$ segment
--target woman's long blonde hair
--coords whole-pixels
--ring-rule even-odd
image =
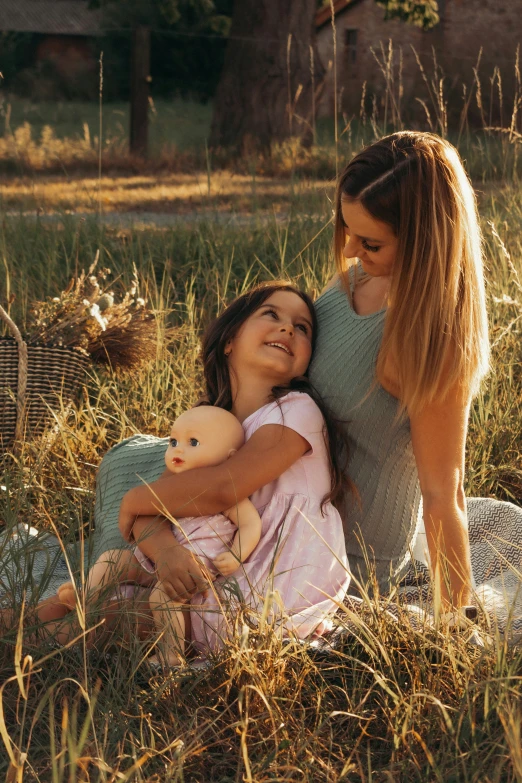
[[[411,413],[436,400],[442,400],[452,389],[469,396],[475,392],[489,365],[489,347],[483,271],[482,244],[475,195],[456,149],[435,134],[409,131],[392,134],[370,145],[353,158],[339,177],[336,202],[335,253],[337,268],[346,281],[347,260],[343,256],[346,234],[341,211],[341,198],[357,200],[375,219],[390,225],[398,239],[398,250],[393,269],[389,301],[382,344],[377,363],[378,377],[390,358],[397,372],[402,404]]]

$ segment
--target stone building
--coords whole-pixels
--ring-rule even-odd
[[[478,71],[482,87],[483,114],[486,121],[507,121],[512,110],[516,89],[515,65],[517,49],[522,41],[522,0],[439,0],[440,23],[430,31],[424,31],[403,22],[384,20],[385,12],[374,0],[338,0],[334,4],[336,37],[337,109],[351,117],[359,115],[363,83],[367,83],[365,109],[370,112],[373,94],[382,110],[388,84],[388,117],[395,110],[400,110],[402,118],[411,120],[426,114],[426,109],[434,114],[434,97],[443,75],[443,87],[450,117],[457,120],[471,91],[474,95],[469,101],[469,117],[481,121],[481,111],[477,103],[474,72],[481,52]],[[330,3],[319,10],[316,16],[318,52],[323,64],[328,70],[325,87],[320,100],[319,114],[332,116],[334,112],[334,50],[331,8]],[[501,117],[498,84],[498,73],[502,82],[503,108]],[[425,79],[416,58],[424,68]],[[433,82],[432,90],[426,83]]]

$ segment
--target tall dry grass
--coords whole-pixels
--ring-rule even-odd
[[[342,610],[338,622],[348,630],[333,655],[285,641],[268,625],[255,630],[249,617],[238,614],[236,642],[226,647],[209,669],[170,676],[154,676],[143,661],[148,647],[133,637],[107,652],[87,652],[82,642],[62,652],[26,642],[14,631],[1,637],[0,733],[6,751],[0,755],[0,771],[11,781],[271,781],[522,781],[521,734],[522,654],[498,637],[484,650],[468,645],[464,639],[413,626],[404,612],[397,623],[372,599],[367,599],[361,616]],[[87,267],[99,247],[102,264],[129,281],[136,263],[146,295],[158,313],[159,344],[157,358],[137,375],[118,378],[109,373],[92,374],[77,410],[61,416],[58,430],[50,441],[27,442],[18,461],[4,461],[0,516],[8,526],[22,520],[41,528],[56,529],[65,542],[89,534],[92,528],[93,493],[97,465],[107,448],[135,431],[164,435],[172,419],[195,400],[202,383],[198,360],[200,331],[226,300],[262,278],[286,276],[317,295],[331,273],[329,205],[325,199],[322,213],[309,217],[300,213],[286,221],[235,228],[210,221],[164,231],[110,230],[90,220],[80,225],[71,217],[46,225],[20,219],[4,222],[0,234],[0,253],[5,274],[0,297],[15,293],[11,313],[22,326],[34,293],[52,295],[68,278],[77,263]],[[473,408],[468,446],[467,494],[498,496],[522,502],[522,341],[522,200],[517,187],[486,188],[480,198],[487,253],[487,279],[494,366]]]
[[[184,675],[154,676],[143,661],[149,647],[132,636],[109,651],[88,651],[82,642],[58,651],[13,631],[1,635],[0,736],[5,750],[0,755],[0,771],[8,781],[259,781],[420,781],[491,783],[522,781],[522,651],[495,634],[485,649],[468,644],[465,638],[417,625],[389,599],[399,613],[397,622],[386,611],[386,605],[365,597],[361,613],[353,614],[348,606],[338,612],[343,641],[330,653],[284,640],[266,621],[256,628],[248,614],[236,614],[237,635],[207,670],[192,670]],[[95,474],[103,453],[122,438],[140,431],[163,436],[173,418],[195,400],[200,389],[199,336],[204,325],[228,299],[260,279],[284,276],[317,295],[331,274],[329,197],[314,200],[313,216],[301,208],[295,179],[304,173],[332,175],[336,156],[347,157],[364,141],[403,122],[390,93],[386,117],[365,115],[339,129],[337,146],[318,144],[308,152],[291,140],[261,164],[266,172],[283,171],[288,175],[288,220],[253,221],[240,227],[205,220],[168,230],[111,230],[95,220],[80,223],[64,214],[59,224],[21,218],[5,220],[0,228],[1,300],[15,296],[10,312],[22,326],[34,295],[54,295],[78,265],[88,267],[99,248],[102,264],[129,281],[135,263],[146,295],[158,313],[158,353],[156,359],[135,376],[117,377],[110,373],[92,374],[76,411],[62,413],[51,439],[26,443],[20,457],[3,461],[0,517],[8,527],[22,520],[43,529],[55,529],[64,542],[85,538],[92,530]],[[519,136],[483,128],[477,135],[463,126],[459,145],[476,180],[483,183],[480,199],[487,254],[487,280],[494,366],[472,410],[467,459],[467,494],[492,495],[522,503],[522,287],[522,201],[517,184]],[[34,148],[24,142],[25,158],[5,152],[3,162],[30,170]],[[255,193],[257,170],[244,160]],[[46,164],[37,141],[34,151],[36,166]],[[391,79],[389,60],[383,60],[385,78]]]
[[[509,97],[505,94],[501,70],[497,67],[488,75],[480,68],[480,51],[470,84],[462,83],[459,98],[451,75],[443,72],[434,51],[430,62],[414,51],[420,76],[421,92],[413,101],[404,101],[402,50],[389,41],[379,43],[372,52],[377,64],[378,79],[374,85],[361,84],[360,112],[348,116],[342,109],[343,83],[335,68],[330,76],[334,83],[334,118],[316,117],[318,100],[313,100],[314,114],[308,124],[315,143],[304,147],[298,137],[273,145],[269,155],[239,158],[225,149],[208,150],[205,140],[210,130],[210,107],[177,100],[153,102],[150,116],[152,143],[148,162],[130,155],[128,149],[128,107],[123,105],[103,108],[109,119],[107,132],[101,132],[95,104],[74,104],[69,113],[62,104],[28,103],[6,96],[0,106],[4,126],[0,141],[0,171],[28,176],[48,172],[70,175],[76,172],[98,172],[100,154],[104,169],[132,172],[159,171],[190,172],[229,169],[245,175],[328,178],[335,177],[340,164],[373,139],[407,126],[438,133],[456,144],[466,161],[470,175],[477,181],[513,179],[521,174],[520,145],[522,138],[522,80],[518,51],[514,60]],[[293,117],[295,107],[289,97],[288,112]],[[450,127],[449,115],[459,117]],[[318,99],[322,85],[315,85]],[[337,36],[333,25],[334,47]]]

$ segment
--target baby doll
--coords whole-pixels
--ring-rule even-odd
[[[182,518],[172,522],[172,532],[177,541],[191,550],[209,574],[209,582],[219,574],[228,576],[235,572],[256,547],[261,537],[261,518],[250,500],[245,499],[223,513],[211,516]],[[170,600],[155,577],[155,564],[144,555],[138,546],[133,550],[111,550],[103,553],[91,569],[87,578],[86,593],[91,601],[94,592],[115,583],[136,583],[153,586],[150,598],[150,604],[157,630],[162,632],[158,643],[163,660],[170,666],[184,663],[185,617],[183,605]],[[193,468],[218,465],[235,453],[244,443],[244,430],[234,415],[224,409],[211,406],[201,406],[183,413],[173,424],[165,457],[167,470],[176,474]],[[58,589],[58,599],[72,610],[77,605],[73,583],[66,583]]]

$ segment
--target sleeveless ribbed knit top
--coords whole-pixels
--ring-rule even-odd
[[[361,317],[354,310],[342,285],[340,281],[317,299],[318,337],[309,374],[311,382],[335,416],[343,422],[350,441],[349,475],[360,495],[360,502],[350,496],[340,509],[345,531],[346,547],[352,573],[364,581],[368,575],[361,541],[374,565],[381,590],[390,589],[390,576],[397,578],[405,571],[409,557],[409,549],[417,526],[421,496],[415,459],[412,450],[409,419],[405,416],[397,419],[398,401],[376,382],[376,362],[383,335],[385,310]]]

